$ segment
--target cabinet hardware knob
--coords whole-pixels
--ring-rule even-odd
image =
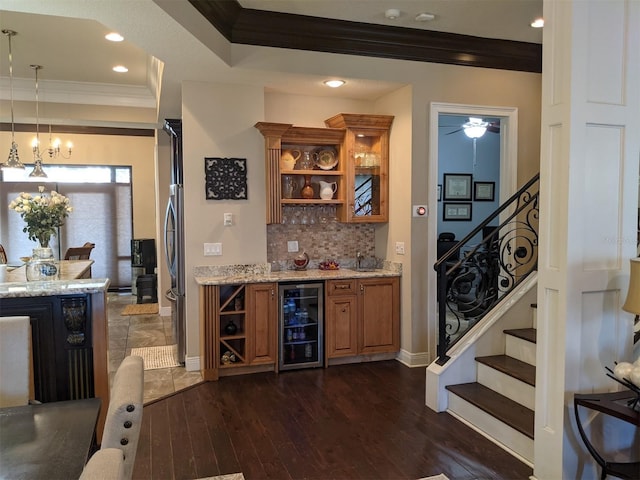
[[[349,287],[349,285],[347,284],[340,284],[342,285],[338,285],[334,288],[339,289],[348,289]]]

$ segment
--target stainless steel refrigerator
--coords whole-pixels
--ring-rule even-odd
[[[184,365],[186,350],[186,297],[184,234],[184,212],[183,178],[182,123],[180,119],[166,119],[164,129],[171,139],[171,157],[170,161],[171,175],[171,184],[169,188],[169,197],[165,216],[164,233],[165,257],[171,280],[171,288],[165,293],[171,304],[171,313],[174,339],[177,345],[177,361]]]
[[[184,244],[184,231],[182,214],[183,210],[183,185],[174,184],[169,186],[170,192],[165,219],[165,257],[171,280],[171,287],[166,293],[166,298],[170,301],[173,333],[177,348],[177,361],[184,365],[185,359],[186,342],[185,333],[185,322],[186,318],[185,305]]]

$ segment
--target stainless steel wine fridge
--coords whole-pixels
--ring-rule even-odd
[[[295,284],[280,284],[279,291],[279,370],[284,370],[315,367],[323,366],[324,353],[323,348],[324,344],[323,337],[324,328],[323,323],[323,282],[317,283]]]

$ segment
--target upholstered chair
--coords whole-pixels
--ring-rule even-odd
[[[143,413],[144,369],[142,356],[126,356],[116,371],[111,390],[109,403],[101,445],[101,449],[117,448],[123,453],[124,465],[124,479],[130,479],[133,470],[140,432]]]
[[[0,407],[5,407],[25,405],[29,404],[32,380],[31,353],[31,329],[29,316],[13,316],[9,317],[0,317]]]
[[[85,466],[80,477],[80,480],[125,480],[124,460],[122,450],[115,448],[107,448],[96,451]]]

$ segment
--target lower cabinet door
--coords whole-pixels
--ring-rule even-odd
[[[253,284],[247,286],[248,339],[248,364],[252,365],[274,363],[276,362],[277,340],[277,285],[273,283]]]
[[[361,279],[358,286],[360,295],[359,316],[361,323],[361,331],[359,352],[363,354],[399,351],[399,281],[397,277],[383,278]]]
[[[331,358],[354,355],[358,354],[357,347],[357,297],[354,295],[341,295],[339,296],[328,296],[326,308],[326,346],[327,358]]]

